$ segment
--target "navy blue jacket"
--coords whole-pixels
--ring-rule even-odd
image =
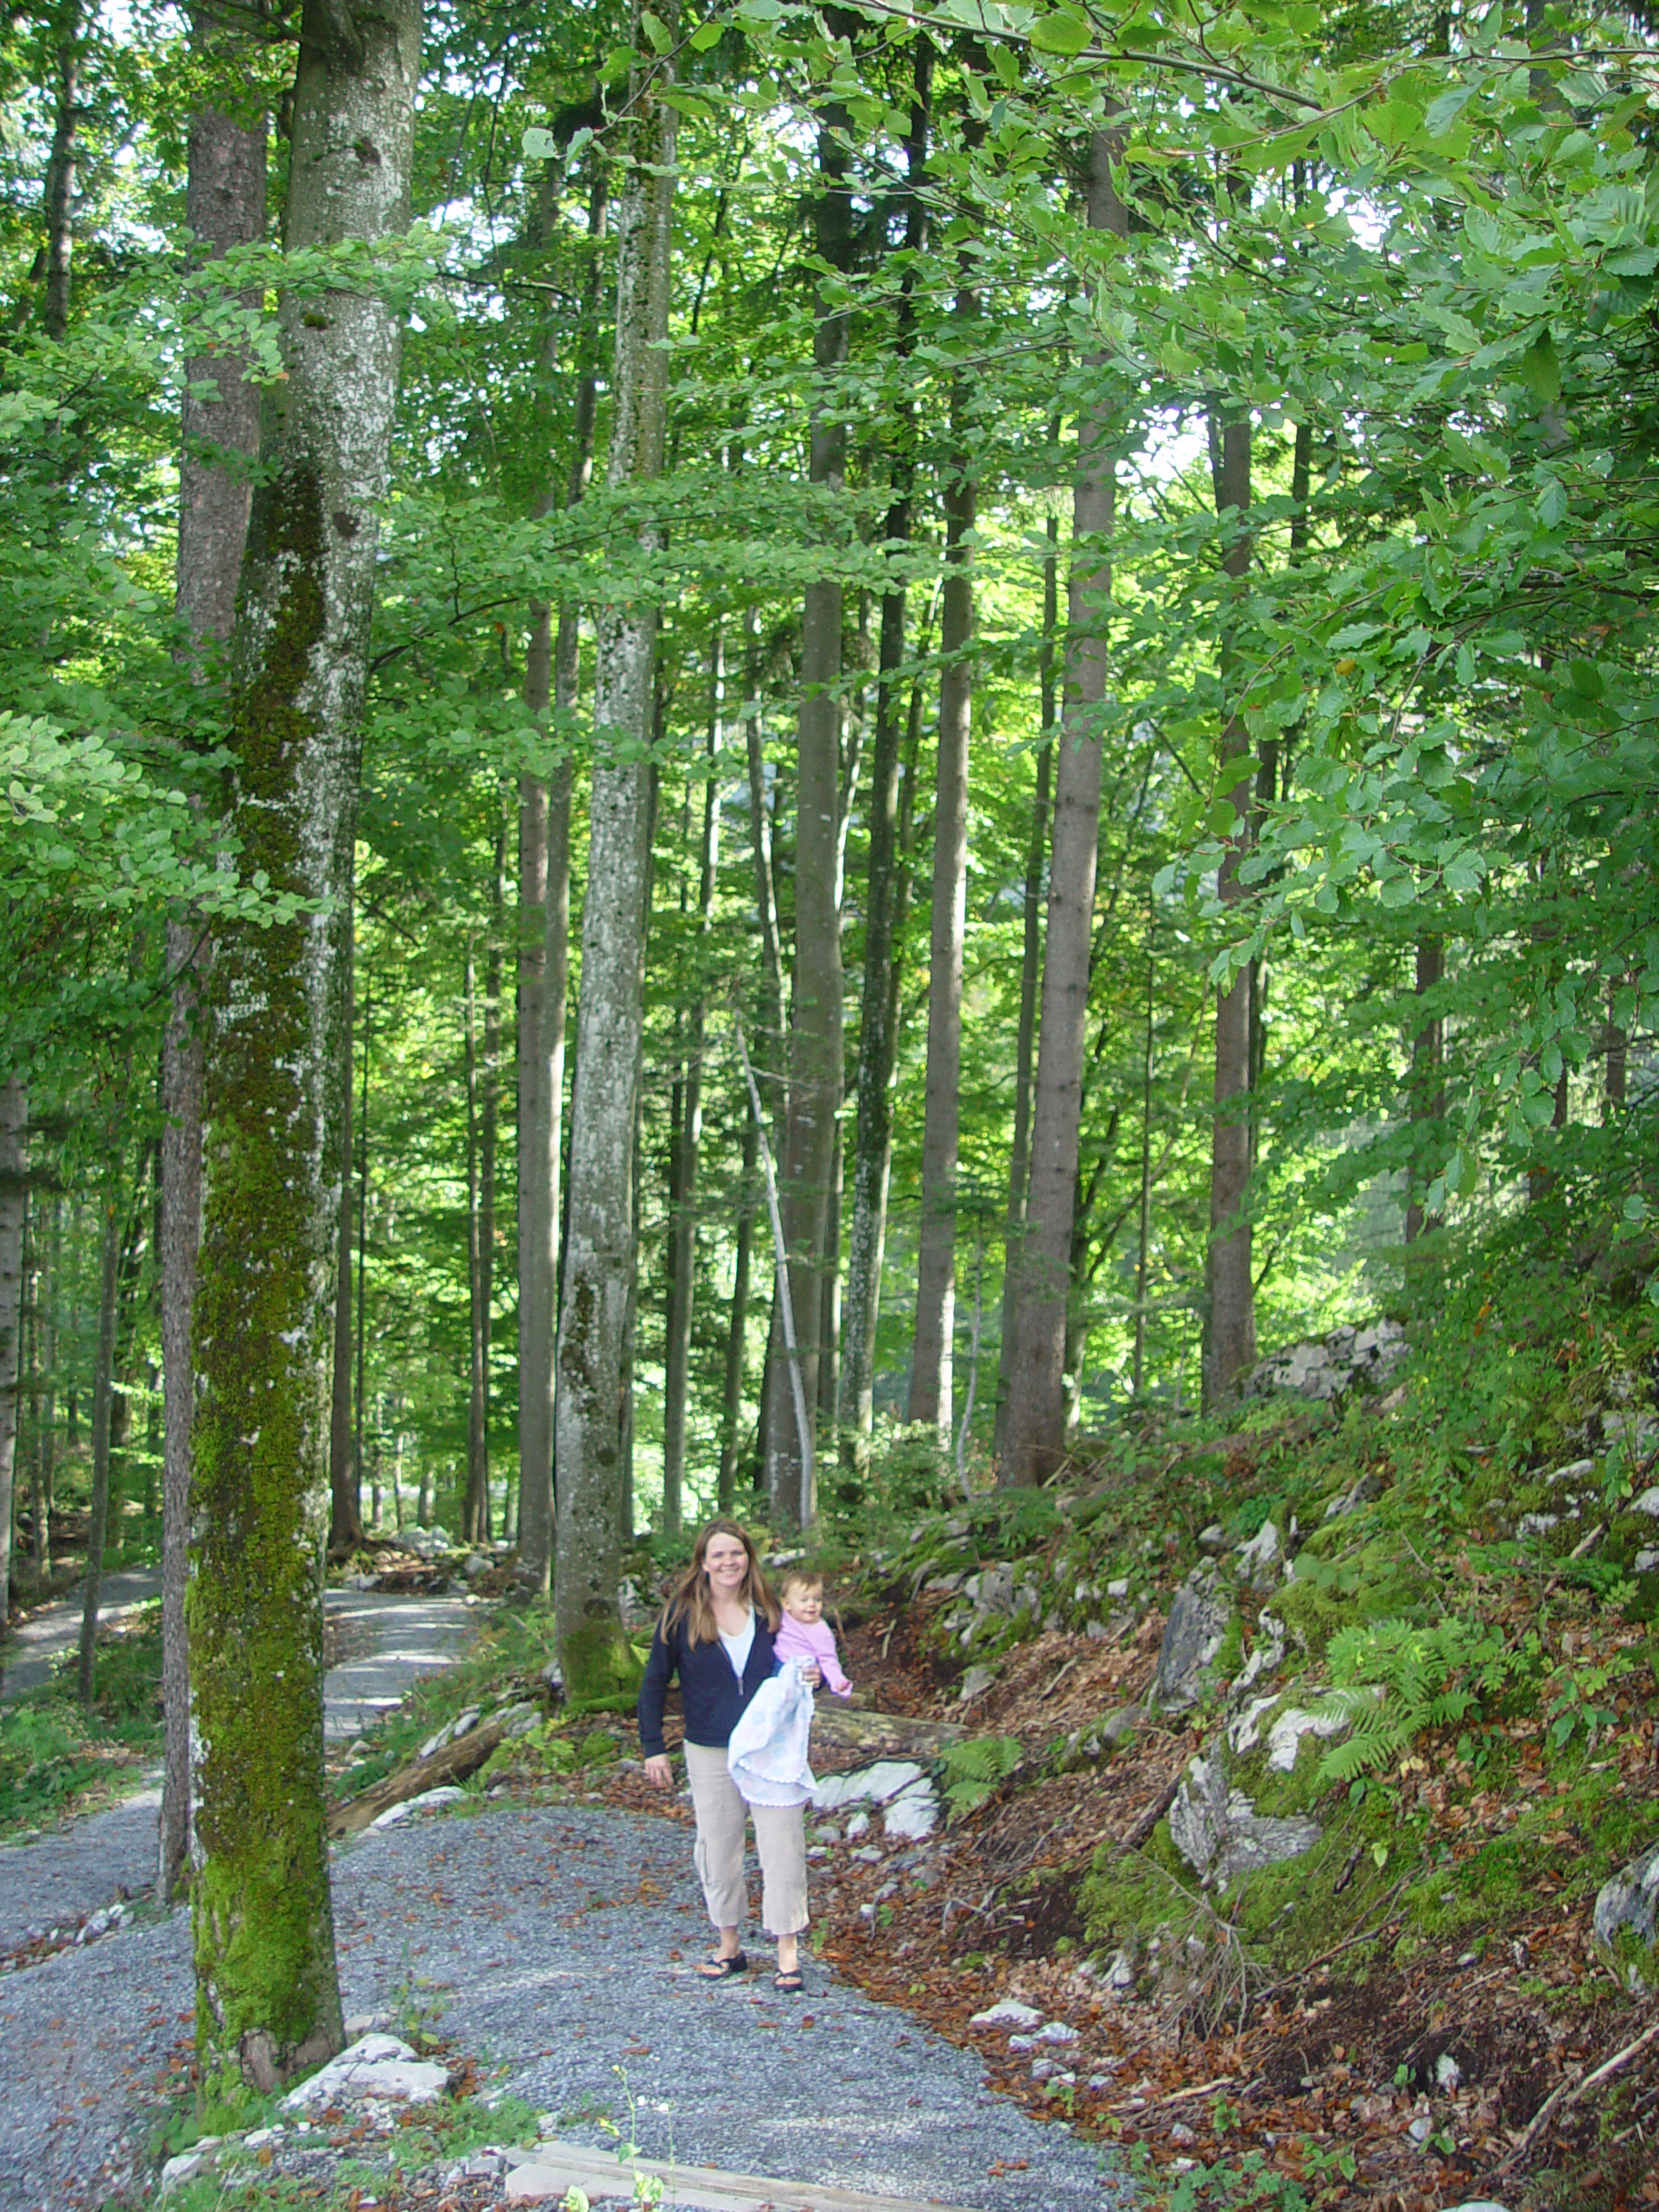
[[[754,1635],[741,1686],[726,1649],[720,1641],[695,1644],[690,1640],[689,1622],[683,1616],[664,1640],[660,1621],[654,1633],[636,1711],[642,1748],[647,1758],[665,1752],[662,1723],[669,1681],[677,1674],[682,1694],[685,1740],[707,1747],[725,1747],[740,1717],[774,1669],[773,1637],[762,1611],[754,1612]]]

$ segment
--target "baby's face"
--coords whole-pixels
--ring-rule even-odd
[[[815,1625],[822,1619],[823,1607],[822,1590],[796,1585],[787,1590],[783,1600],[785,1610],[792,1619],[803,1625]]]

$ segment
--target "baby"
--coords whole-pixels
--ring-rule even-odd
[[[821,1670],[824,1684],[835,1694],[846,1698],[853,1687],[841,1668],[834,1634],[823,1620],[823,1577],[796,1572],[785,1577],[783,1592],[784,1617],[774,1637],[774,1653],[780,1662],[791,1659],[816,1663]]]

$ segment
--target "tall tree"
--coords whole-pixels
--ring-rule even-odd
[[[942,1446],[950,1446],[953,1427],[952,1368],[955,1314],[957,1185],[960,1117],[962,998],[965,935],[969,782],[975,674],[971,658],[975,618],[970,543],[976,518],[976,487],[963,435],[967,388],[960,374],[952,381],[953,450],[945,462],[943,493],[947,532],[941,619],[942,664],[937,754],[922,1185],[915,1332],[907,1418],[933,1427]],[[953,315],[961,344],[969,345],[979,312],[976,291],[965,280],[957,285]]]
[[[602,1694],[631,1679],[634,1669],[618,1610],[624,1409],[621,1402],[634,1238],[632,1198],[637,1084],[643,1032],[643,972],[649,891],[653,675],[658,613],[654,601],[640,599],[601,608],[594,715],[595,735],[569,1161],[569,1198],[557,1353],[556,1448],[558,1535],[555,1590],[557,1632],[567,1689],[573,1694]],[[614,400],[607,481],[613,491],[650,483],[663,469],[677,123],[671,68],[661,60],[633,69],[620,157],[626,164],[619,199]],[[658,525],[648,520],[640,531],[644,550],[658,549]],[[635,7],[636,46],[651,47]]]
[[[15,1471],[19,1421],[26,1185],[24,1171],[28,1093],[21,1078],[13,1075],[0,1084],[0,1601],[10,1589]],[[3,1624],[0,1624],[0,1646],[3,1642]]]
[[[162,1697],[165,1742],[159,1839],[159,1895],[172,1897],[183,1879],[189,1853],[191,1798],[188,1662],[185,1624],[191,1433],[194,1395],[191,1339],[201,1196],[202,1036],[197,1018],[203,931],[198,918],[180,914],[167,923],[166,958],[173,982],[163,1049],[162,1089],[161,1280],[163,1402],[162,1549]],[[259,398],[246,355],[232,351],[188,360],[182,414],[175,600],[200,671],[201,648],[223,646],[232,633],[260,433]],[[185,213],[194,251],[214,258],[263,236],[266,213],[267,125],[264,116],[245,124],[215,105],[205,105],[190,118]],[[217,59],[233,64],[235,48],[200,13],[193,23],[193,41]],[[361,1534],[343,1523],[334,1532],[342,1542]]]
[[[718,869],[720,815],[717,766],[721,744],[724,693],[723,635],[717,620],[710,648],[710,698],[699,853],[698,928],[693,952],[697,971],[692,988],[681,1084],[681,1108],[670,1234],[671,1246],[664,1353],[663,1529],[677,1534],[681,1525],[685,1459],[686,1417],[695,1287],[696,1199],[701,1141],[702,1066],[707,1016],[704,981]]]
[[[1251,973],[1247,963],[1217,995],[1209,1244],[1207,1249],[1204,1397],[1206,1408],[1228,1402],[1256,1357],[1251,1225],[1246,1211],[1250,1170]],[[1251,500],[1251,424],[1248,416],[1217,425],[1211,439],[1215,505],[1224,538],[1222,564],[1236,607],[1249,571],[1253,548],[1247,521]],[[1253,785],[1249,774],[1230,777],[1229,763],[1245,760],[1249,739],[1242,713],[1230,712],[1222,734],[1220,780],[1224,797],[1233,810],[1234,825],[1218,875],[1218,892],[1224,908],[1236,904],[1246,892],[1239,873],[1249,847]],[[1224,639],[1223,682],[1237,676],[1236,657]]]
[[[809,1407],[817,1405],[823,1268],[836,1127],[842,1091],[842,989],[839,914],[836,903],[842,705],[841,692],[843,594],[839,577],[821,574],[806,586],[803,611],[798,762],[794,987],[791,1015],[781,1200],[802,1387]],[[810,436],[810,481],[834,498],[844,489],[846,433],[830,385],[846,360],[850,316],[834,276],[818,289],[813,361],[818,384]],[[787,1360],[772,1359],[769,1381],[767,1491],[772,1528],[788,1532],[810,1525],[816,1510],[812,1471],[804,1464]],[[821,113],[817,135],[818,189],[815,204],[815,242],[818,257],[835,273],[850,269],[853,245],[847,110],[834,101]]]
[[[1063,713],[1057,747],[1053,826],[1027,1215],[1020,1256],[1006,1450],[999,1477],[1007,1485],[1030,1484],[1056,1466],[1065,1449],[1064,1375],[1073,1224],[1078,1173],[1083,1072],[1099,832],[1103,745],[1101,715],[1107,683],[1111,537],[1116,516],[1116,469],[1108,445],[1114,415],[1105,363],[1096,357],[1086,364],[1092,392],[1079,410]],[[1122,137],[1115,129],[1090,134],[1087,186],[1088,228],[1121,240],[1128,235],[1127,214],[1111,177]]]
[[[250,524],[233,648],[232,817],[244,867],[307,907],[265,928],[226,924],[216,939],[203,1111],[205,1205],[194,1325],[199,1393],[191,1477],[195,1546],[190,1605],[191,1678],[201,1751],[194,1916],[199,2054],[209,2093],[231,2072],[265,2092],[339,2047],[341,2039],[323,1803],[321,1561],[327,1521],[327,1385],[338,1214],[346,908],[378,537],[400,359],[400,323],[383,294],[338,285],[318,295],[286,294],[280,308],[284,367]],[[293,105],[284,244],[296,254],[385,239],[407,224],[421,24],[418,0],[393,0],[360,14],[340,1],[305,10]]]
[[[561,732],[557,756],[546,779],[526,772],[521,780],[519,830],[518,1141],[519,1543],[521,1574],[540,1595],[550,1592],[554,1548],[555,1363],[565,1050],[569,988],[572,753],[567,733]],[[608,194],[607,169],[597,161],[589,194],[587,265],[583,279],[571,444],[563,489],[566,506],[578,505],[591,483],[597,409],[596,341]],[[574,603],[559,608],[556,638],[551,606],[544,601],[533,603],[524,689],[525,707],[537,725],[544,728],[550,704],[567,718],[577,703],[580,668],[579,613]],[[542,365],[550,378],[562,370],[556,320],[550,317]],[[560,489],[549,455],[550,477],[537,504],[551,513]]]

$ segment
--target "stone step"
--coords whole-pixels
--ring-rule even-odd
[[[702,2212],[965,2212],[935,2200],[916,2200],[870,2194],[830,2186],[740,2174],[713,2168],[639,2160],[632,2169],[605,2152],[548,2139],[507,2177],[505,2202],[512,2204],[561,2201],[573,2185],[592,2198],[632,2196],[633,2172],[661,2180],[663,2208],[688,2207]]]

